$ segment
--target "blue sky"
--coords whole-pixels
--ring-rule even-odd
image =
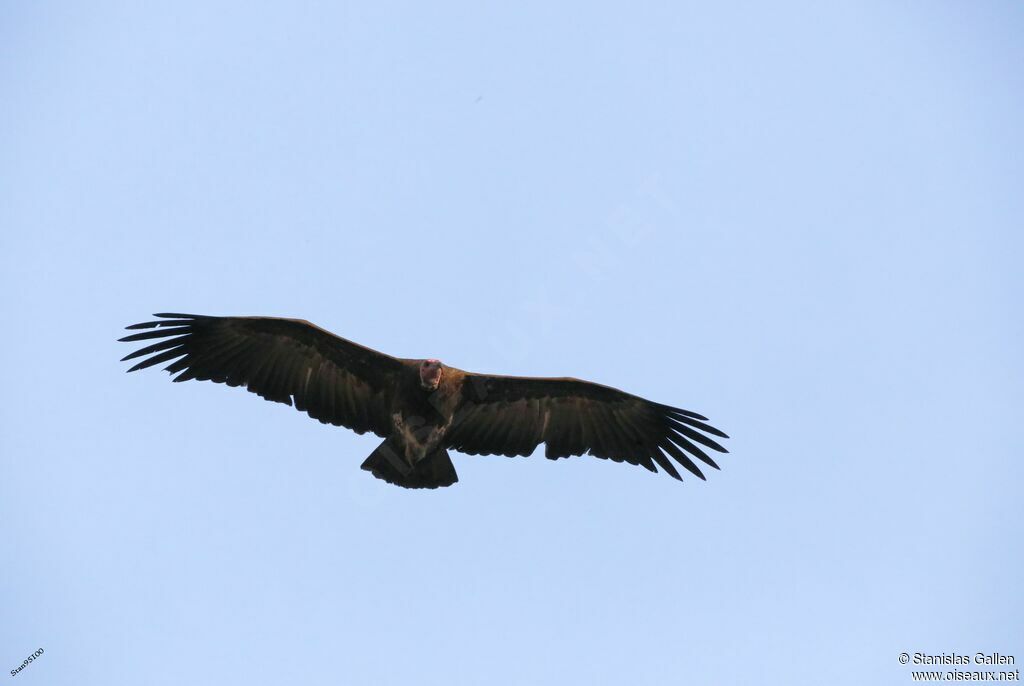
[[[0,667],[6,674],[39,647],[46,652],[16,676],[18,684],[739,684],[909,684],[899,652],[1024,654],[1022,623],[1021,295],[1024,12],[1017,2],[654,3],[628,4],[61,3],[7,3],[0,11],[0,271],[5,392],[0,404]],[[202,383],[171,385],[161,372],[124,375],[122,327],[161,311],[295,316],[400,357],[436,357],[465,370],[587,378],[705,414],[732,436],[721,472],[683,482],[604,460],[454,456],[461,483],[434,493],[395,489],[358,469],[379,440],[330,427],[236,389]]]

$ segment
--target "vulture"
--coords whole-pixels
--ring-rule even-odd
[[[676,479],[683,480],[671,459],[700,479],[706,478],[695,461],[720,469],[706,451],[728,452],[711,437],[729,438],[699,414],[643,399],[611,387],[577,379],[490,375],[466,372],[433,359],[401,359],[373,350],[335,335],[305,320],[268,317],[222,317],[160,312],[157,320],[127,326],[128,330],[143,330],[119,339],[124,342],[155,341],[125,356],[122,361],[144,358],[126,371],[130,372],[165,363],[175,382],[198,379],[242,387],[268,400],[290,405],[325,424],[347,427],[359,434],[372,432],[384,440],[362,464],[362,468],[388,483],[407,488],[447,487],[459,481],[448,450],[475,455],[530,456],[542,442],[548,459],[585,455],[641,466],[655,473],[658,467]]]

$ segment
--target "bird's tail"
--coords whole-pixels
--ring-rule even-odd
[[[388,438],[361,465],[362,469],[369,471],[376,477],[389,483],[408,488],[434,488],[450,486],[458,481],[456,471],[446,449],[440,448],[418,461],[414,466],[408,465],[397,447]]]

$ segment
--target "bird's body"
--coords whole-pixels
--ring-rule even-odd
[[[543,442],[549,459],[583,454],[641,465],[653,472],[656,464],[679,480],[680,476],[667,455],[699,478],[704,478],[691,456],[717,469],[717,465],[697,444],[724,453],[725,449],[705,434],[727,437],[697,414],[639,398],[610,387],[570,378],[542,378],[483,375],[463,371],[432,359],[397,359],[334,335],[306,321],[263,317],[216,317],[158,313],[163,320],[133,325],[127,328],[149,330],[120,339],[124,341],[162,339],[123,358],[149,356],[128,371],[174,360],[166,369],[177,374],[174,380],[201,379],[243,387],[269,400],[293,405],[319,421],[347,427],[361,434],[370,431],[386,439],[361,465],[380,479],[408,488],[433,488],[454,484],[458,479],[447,450],[474,454],[529,455]]]

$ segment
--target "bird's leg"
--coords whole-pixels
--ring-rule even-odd
[[[444,433],[444,427],[425,427],[420,433],[422,439],[418,453],[417,462],[425,458],[429,455],[433,453]]]
[[[409,427],[401,413],[394,413],[392,416],[392,423],[396,433],[399,437],[404,448],[403,455],[404,460],[411,469],[415,461],[411,453],[413,446],[417,443],[414,430]]]
[[[396,412],[392,417],[394,428],[401,435],[405,449],[405,459],[411,467],[430,453],[437,440],[433,435],[436,429],[426,424],[426,420],[421,416],[404,417]]]
[[[434,452],[448,427],[448,423],[441,426],[431,425],[421,416],[404,417],[397,413],[392,415],[392,420],[396,431],[401,435],[405,448],[405,457],[410,466],[414,466],[418,462]]]

